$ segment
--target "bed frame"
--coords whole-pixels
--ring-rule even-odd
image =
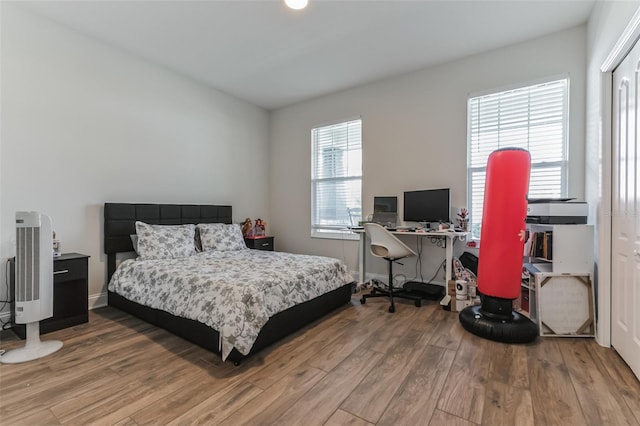
[[[104,203],[104,251],[107,255],[107,283],[116,270],[116,254],[134,251],[130,236],[135,233],[135,221],[142,221],[146,223],[172,225],[206,223],[232,223],[232,207],[223,205],[142,204],[120,203]],[[237,365],[246,357],[292,333],[350,301],[353,285],[349,283],[337,289],[311,300],[292,307],[271,317],[262,329],[248,355],[242,355],[234,348],[228,358]],[[108,295],[108,304],[131,314],[160,327],[216,353],[221,354],[218,347],[219,337],[218,331],[198,321],[182,318],[157,309],[147,307],[131,301],[109,290]]]

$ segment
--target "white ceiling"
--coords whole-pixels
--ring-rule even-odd
[[[595,0],[517,0],[495,1],[482,0],[460,1],[414,0],[311,0],[308,8],[300,12],[287,9],[280,0],[212,0],[206,1],[170,0],[166,1],[41,1],[19,2],[22,7],[207,84],[222,91],[267,109],[277,108],[322,95],[530,39],[579,25],[587,21]]]

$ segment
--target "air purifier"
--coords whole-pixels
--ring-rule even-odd
[[[40,334],[39,321],[53,316],[53,254],[52,250],[53,238],[51,219],[46,215],[36,212],[16,212],[16,229],[15,288],[14,295],[15,323],[20,324],[26,324],[26,342],[24,347],[11,350],[0,356],[0,363],[20,363],[40,358],[53,353],[60,349],[63,345],[61,341],[40,341]]]

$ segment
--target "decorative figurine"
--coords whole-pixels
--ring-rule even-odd
[[[468,222],[469,220],[468,215],[468,211],[466,208],[462,208],[458,214],[457,213],[460,228],[464,231],[466,232],[468,229]]]
[[[242,225],[241,230],[242,228],[242,233],[243,237],[245,237],[250,236],[253,226],[252,227],[252,222],[250,218],[246,218]]]
[[[266,221],[263,221],[263,220],[259,218],[255,220],[255,225],[252,230],[252,236],[263,236],[267,234],[265,232],[266,228]]]

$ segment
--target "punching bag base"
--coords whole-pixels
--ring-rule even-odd
[[[497,319],[483,313],[481,306],[470,306],[463,309],[459,314],[459,319],[464,329],[480,337],[495,341],[506,343],[528,343],[534,341],[538,334],[538,326],[528,318],[513,311],[509,320],[503,319]]]

